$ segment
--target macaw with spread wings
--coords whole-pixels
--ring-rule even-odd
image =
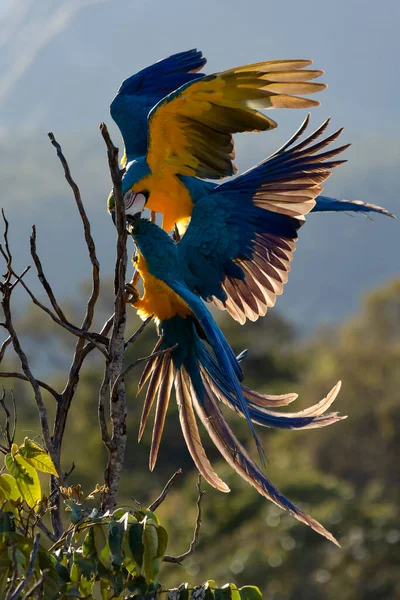
[[[197,178],[218,179],[236,173],[232,133],[269,130],[277,126],[276,122],[257,110],[275,108],[305,108],[319,105],[318,101],[302,97],[325,89],[327,85],[313,81],[322,75],[324,71],[304,69],[313,62],[309,60],[281,60],[251,64],[207,76],[199,72],[207,61],[198,50],[191,50],[170,56],[144,69],[124,81],[110,107],[111,114],[118,126],[124,139],[126,172],[123,182],[123,193],[128,193],[127,202],[132,202],[132,193],[145,195],[147,208],[163,215],[163,228],[170,232],[176,223],[183,233],[198,198],[211,191],[216,185],[203,183]],[[357,201],[338,200],[320,195],[309,209],[315,211],[344,211],[389,213],[380,207]],[[111,213],[114,207],[114,200],[110,194],[108,206]]]

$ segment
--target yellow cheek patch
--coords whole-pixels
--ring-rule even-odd
[[[142,298],[139,298],[133,305],[137,310],[137,314],[144,320],[153,314],[155,318],[161,321],[170,319],[177,315],[186,317],[192,314],[188,305],[164,282],[158,279],[149,273],[146,262],[143,256],[139,255],[136,265],[138,271],[143,279],[144,291]]]

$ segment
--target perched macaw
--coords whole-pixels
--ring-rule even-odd
[[[339,136],[341,130],[319,140],[327,124],[324,124],[304,140],[295,144],[308,122],[308,117],[305,124],[280,150],[252,169],[234,179],[215,186],[207,182],[194,179],[203,195],[199,192],[190,223],[179,245],[187,267],[185,277],[189,288],[207,301],[211,301],[221,309],[226,309],[239,323],[244,323],[247,318],[254,321],[276,303],[276,296],[282,293],[284,284],[287,280],[299,228],[304,220],[304,216],[314,204],[315,198],[322,190],[321,184],[330,174],[332,169],[343,162],[335,157],[348,146],[327,150],[327,146]],[[125,197],[125,208],[127,216],[140,212],[147,204],[144,195],[131,196],[131,202]]]
[[[240,383],[242,376],[239,362],[202,300],[188,286],[187,281],[191,276],[182,241],[178,244],[156,224],[140,218],[140,214],[128,217],[132,235],[138,251],[137,267],[143,279],[145,293],[141,299],[137,293],[133,303],[143,318],[153,314],[157,321],[160,339],[154,350],[167,352],[157,354],[146,366],[139,384],[139,391],[149,379],[139,432],[140,439],[156,396],[157,401],[150,456],[150,469],[155,465],[172,388],[175,384],[181,427],[189,451],[199,471],[212,486],[225,493],[230,490],[212,468],[201,442],[195,415],[199,417],[217,448],[235,471],[261,494],[335,543],[335,538],[319,523],[306,514],[282,495],[253,460],[231,430],[220,409],[217,400],[222,401],[246,418],[254,433],[253,423],[271,427],[303,429],[325,426],[344,418],[335,413],[324,414],[339,392],[340,381],[320,403],[297,413],[280,414],[266,407],[287,405],[297,397],[294,393],[284,396],[266,396],[257,393]]]
[[[239,131],[262,130],[274,128],[277,123],[253,109],[262,108],[300,108],[319,105],[318,101],[297,97],[296,94],[314,93],[325,88],[325,84],[310,82],[324,72],[316,70],[304,70],[312,61],[298,60],[276,61],[253,64],[208,76],[198,72],[207,61],[198,50],[189,50],[166,58],[144,69],[123,82],[110,107],[110,111],[122,134],[125,146],[124,164],[128,162],[123,184],[123,193],[132,192],[145,195],[148,209],[164,214],[163,228],[170,232],[176,222],[182,232],[185,228],[196,201],[214,188],[215,184],[201,185],[193,176],[215,179],[234,174],[232,133]],[[335,199],[319,195],[311,211],[342,211],[390,213],[378,206],[357,201]],[[109,211],[113,211],[114,199],[109,195]],[[132,202],[132,194],[128,193],[127,203]]]

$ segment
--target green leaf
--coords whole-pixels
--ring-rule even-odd
[[[222,590],[225,598],[233,600],[241,600],[240,594],[238,589],[236,585],[234,584],[226,584],[221,588]]]
[[[85,577],[82,577],[80,581],[79,590],[79,591],[82,596],[82,597],[87,598],[92,597],[92,592],[94,584],[94,579],[89,579]]]
[[[90,528],[87,534],[84,539],[82,546],[82,554],[84,558],[86,558],[90,556],[94,551],[95,553],[94,532],[94,528]]]
[[[99,560],[107,570],[111,569],[112,565],[112,561],[111,556],[110,549],[108,545],[108,529],[106,525],[97,525],[93,528],[94,530],[94,541],[95,547],[97,554]]]
[[[29,507],[32,508],[37,507],[41,499],[41,488],[39,478],[36,470],[29,464],[25,460],[22,456],[14,453],[15,454],[8,454],[5,458],[7,468],[15,479],[18,488],[23,498]]]
[[[128,535],[129,547],[131,551],[133,557],[140,570],[142,568],[144,552],[143,535],[143,531],[144,527],[142,523],[135,522],[131,524],[128,531]]]
[[[239,591],[241,600],[263,600],[263,596],[259,588],[255,586],[244,586],[239,589]]]
[[[148,583],[156,579],[160,569],[160,560],[156,558],[158,547],[158,542],[157,527],[153,523],[149,523],[147,520],[144,524],[143,536],[144,552],[144,562],[142,570]]]
[[[163,558],[168,544],[168,534],[164,527],[160,526],[157,527],[158,545],[156,557],[159,558]]]
[[[9,474],[5,473],[0,476],[0,487],[6,499],[18,502],[22,497],[17,485],[15,478]]]
[[[83,555],[78,552],[75,552],[74,557],[74,563],[78,569],[81,576],[82,576],[88,580],[90,580],[92,575],[97,576],[98,570],[98,563],[97,558],[95,554],[85,558]]]
[[[69,570],[64,565],[57,561],[55,565],[55,568],[57,572],[60,581],[62,585],[69,582],[70,580]]]
[[[19,451],[20,453],[31,466],[38,470],[42,472],[48,473],[52,475],[59,476],[52,461],[50,457],[46,451],[41,447],[30,439],[26,437],[22,446],[20,446]]]
[[[180,585],[177,591],[177,595],[179,599],[180,600],[188,600],[189,598],[188,583],[184,583]]]
[[[123,556],[121,552],[121,549],[124,537],[125,531],[123,523],[119,523],[111,522],[109,526],[109,535],[108,542],[112,557],[113,563],[120,566],[123,560]]]

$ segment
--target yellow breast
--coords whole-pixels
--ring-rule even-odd
[[[137,314],[144,320],[153,314],[155,318],[161,321],[170,319],[176,315],[186,317],[190,315],[191,311],[187,304],[164,282],[158,279],[149,273],[146,261],[140,253],[136,263],[136,267],[141,276],[143,281],[144,291],[143,296],[132,304],[137,310]]]
[[[141,180],[139,186],[142,189],[136,189],[133,185],[133,191],[137,192],[148,190],[149,194],[149,198],[146,204],[146,208],[164,215],[162,227],[166,231],[170,232],[176,223],[180,232],[184,233],[192,213],[193,203],[189,193],[186,187],[175,175],[161,173],[157,176],[152,174]]]

